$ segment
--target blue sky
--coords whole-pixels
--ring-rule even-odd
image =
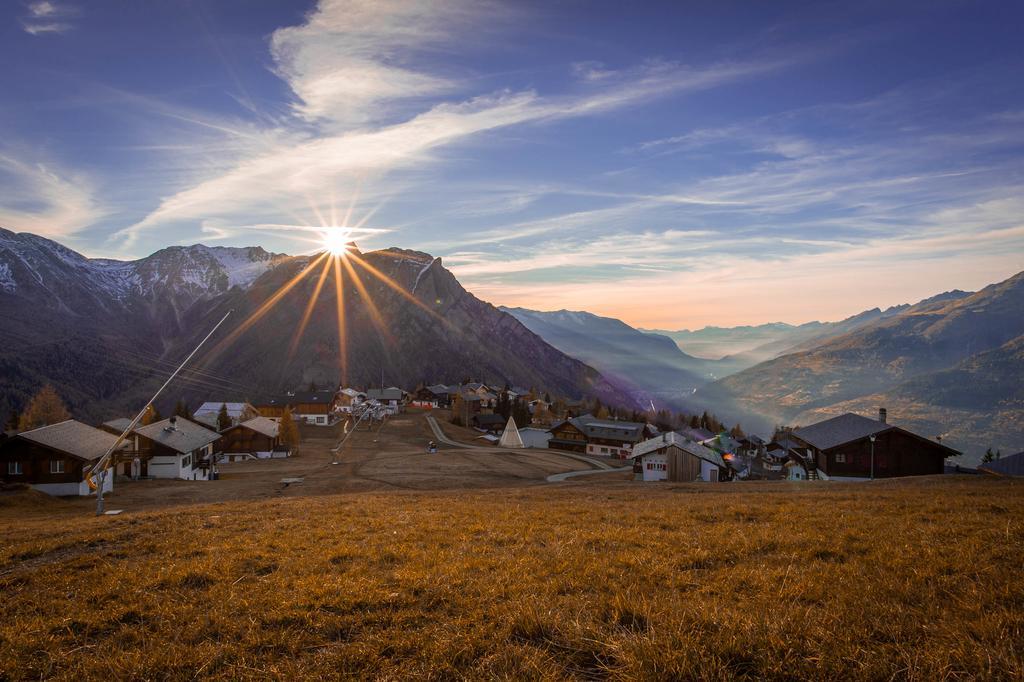
[[[490,302],[544,309],[585,309],[643,326],[667,328],[840,318],[866,308],[911,301],[951,288],[974,289],[1024,269],[1024,5],[1015,2],[647,3],[637,8],[611,2],[508,3],[219,0],[137,2],[32,1],[3,3],[0,21],[0,226],[47,235],[92,256],[135,258],[171,244],[261,245],[276,252],[306,253],[322,224],[360,226],[356,238],[364,250],[394,245],[438,254],[470,290]]]

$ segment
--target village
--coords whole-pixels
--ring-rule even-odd
[[[344,464],[357,448],[364,458],[401,451],[410,456],[407,475],[432,470],[426,456],[502,454],[478,460],[484,484],[501,484],[505,466],[526,456],[546,464],[536,476],[514,475],[513,481],[554,483],[583,476],[650,483],[659,481],[715,484],[744,481],[855,481],[949,473],[1019,474],[1021,455],[995,459],[973,471],[945,462],[959,452],[890,422],[885,407],[871,417],[850,413],[798,428],[781,427],[767,438],[745,433],[737,426],[728,430],[712,415],[691,416],[618,410],[594,400],[568,400],[532,389],[467,381],[456,385],[434,384],[407,390],[398,387],[318,389],[288,392],[259,401],[209,399],[192,410],[181,400],[166,419],[150,407],[136,425],[123,415],[93,426],[68,417],[50,388],[40,393],[41,406],[50,406],[52,423],[4,431],[0,437],[0,479],[6,484],[22,484],[55,496],[91,496],[102,482],[105,495],[138,481],[201,481],[213,486],[241,471],[258,472],[265,461],[298,458],[307,466],[271,470],[285,486],[325,475],[319,469],[307,474],[308,465]],[[114,475],[99,477],[92,468],[124,434],[108,466]],[[434,485],[458,488],[460,479],[435,471]],[[351,484],[332,473],[324,491],[341,490]],[[400,447],[381,440],[380,433],[400,434]],[[203,499],[217,499],[213,489]]]

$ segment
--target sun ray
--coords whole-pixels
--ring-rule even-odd
[[[373,301],[362,280],[348,258],[342,258],[340,260],[353,281],[356,288],[362,298],[365,302],[372,321],[381,336],[390,344],[394,345],[394,338],[388,329],[378,308],[374,301]]]
[[[318,281],[305,309],[299,325],[294,335],[288,351],[287,359],[285,365],[289,364],[292,360],[313,312],[315,306],[330,270],[330,261],[325,259]]]
[[[327,258],[327,252],[325,251],[309,263],[296,275],[281,287],[255,311],[246,318],[243,322],[212,349],[204,358],[203,363],[216,357],[235,341],[240,336],[254,325],[292,289],[323,260]]]
[[[333,260],[335,278],[337,313],[339,352],[339,358],[341,373],[341,384],[346,386],[348,381],[347,370],[347,346],[345,312],[344,293],[340,264],[342,256],[334,255]]]
[[[384,284],[441,322],[447,325],[447,321],[435,311],[431,309],[385,274],[362,258],[351,252],[347,257],[353,260]]]

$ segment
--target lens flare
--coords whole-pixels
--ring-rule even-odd
[[[348,253],[352,232],[350,229],[342,227],[328,227],[322,234],[322,248],[333,256],[344,256]]]

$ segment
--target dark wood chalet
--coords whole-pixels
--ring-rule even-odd
[[[88,495],[92,492],[86,480],[86,473],[106,452],[116,441],[116,436],[74,420],[67,421],[19,433],[0,442],[0,479],[7,483],[26,483],[43,492],[53,495]],[[106,475],[104,491],[112,490],[114,475]]]
[[[587,436],[581,426],[577,424],[571,419],[557,423],[549,429],[551,437],[548,443],[548,448],[565,450],[573,452],[585,453],[587,446]]]
[[[945,458],[961,454],[960,452],[907,430],[887,423],[885,411],[881,410],[878,420],[848,413],[805,427],[793,430],[790,435],[793,445],[792,450],[802,455],[809,464],[830,477],[846,477],[867,478],[873,474],[877,478],[938,474],[943,473]]]
[[[283,456],[286,452],[280,447],[279,434],[279,423],[269,418],[260,416],[246,421],[231,427],[222,432],[218,448],[222,454],[222,461],[232,462],[237,459],[264,458],[273,457],[275,452],[279,452]]]

